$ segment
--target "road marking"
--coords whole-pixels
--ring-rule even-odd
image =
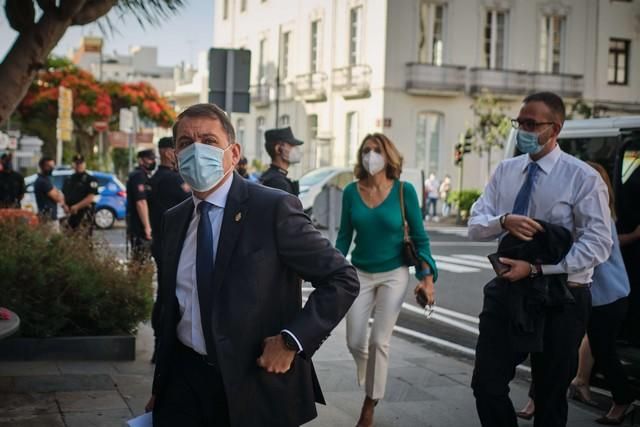
[[[477,267],[492,270],[491,264],[487,261],[483,262],[474,261],[466,259],[463,259],[453,256],[435,255],[434,253],[433,258],[437,261],[441,261],[449,263],[453,263],[471,267]]]
[[[481,271],[479,268],[462,266],[462,265],[450,263],[449,262],[439,261],[436,258],[438,271],[439,270],[443,270],[455,273],[472,273]]]
[[[475,255],[469,254],[453,254],[452,256],[459,258],[475,261],[487,263],[489,266],[490,264],[486,256]]]
[[[430,319],[436,320],[454,327],[458,329],[466,331],[479,336],[479,330],[474,327],[461,322],[450,318],[442,314],[440,314],[434,311]],[[408,311],[419,315],[424,316],[425,310],[421,308],[407,303],[403,303],[402,308]]]
[[[430,241],[430,246],[453,247],[490,247],[497,248],[497,242],[485,242],[463,241],[459,242],[441,241]]]
[[[469,322],[475,324],[479,324],[479,318],[477,317],[458,312],[453,310],[438,306],[434,306],[434,312],[438,313]]]

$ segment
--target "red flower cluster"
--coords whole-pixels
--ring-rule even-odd
[[[109,93],[111,97],[114,109],[118,110],[123,107],[138,106],[141,117],[155,123],[156,125],[164,127],[170,127],[175,119],[175,112],[165,99],[159,95],[155,88],[145,82],[133,83],[119,83],[111,82],[106,84]]]

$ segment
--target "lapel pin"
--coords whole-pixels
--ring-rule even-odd
[[[242,218],[242,214],[243,213],[239,212],[235,215],[235,222],[240,222]]]

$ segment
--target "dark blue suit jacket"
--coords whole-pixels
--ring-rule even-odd
[[[221,371],[227,395],[231,426],[298,426],[316,417],[315,402],[325,402],[310,358],[346,313],[360,290],[356,271],[334,247],[311,224],[298,199],[284,192],[249,182],[236,175],[231,186],[223,217],[213,279],[210,288],[199,298],[211,298],[213,307],[210,322],[213,337],[204,337],[215,344],[216,359]],[[162,403],[163,388],[172,365],[179,311],[177,299],[175,295],[177,267],[186,233],[194,208],[193,200],[189,198],[164,214],[161,246],[162,278],[159,285],[161,307],[159,341],[153,387],[157,405]],[[277,335],[283,329],[288,329],[298,338],[305,351],[296,357],[292,367],[286,374],[270,374],[257,366],[256,361],[261,354],[263,341],[266,337]],[[303,309],[300,277],[310,282],[315,287]]]

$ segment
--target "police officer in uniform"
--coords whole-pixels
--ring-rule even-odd
[[[163,137],[158,142],[160,158],[160,164],[157,170],[150,179],[151,190],[148,198],[149,210],[153,239],[152,238],[151,252],[156,264],[158,279],[159,284],[162,273],[162,265],[159,259],[161,237],[161,224],[163,214],[169,209],[178,204],[191,195],[191,189],[184,181],[178,172],[177,161],[172,137]],[[152,314],[151,322],[154,332],[159,330],[158,325],[162,302],[159,298],[161,294],[158,291]],[[151,361],[155,361],[155,354]]]
[[[265,132],[265,148],[271,159],[271,164],[268,170],[263,173],[260,180],[263,185],[283,190],[296,196],[299,194],[299,184],[287,178],[288,170],[291,164],[299,163],[301,159],[302,154],[299,146],[304,142],[295,138],[290,127],[280,128],[272,129]]]
[[[0,208],[20,208],[20,203],[26,191],[24,179],[22,175],[14,170],[12,164],[12,156],[9,154],[3,154],[0,160]]]
[[[156,166],[156,157],[153,150],[147,149],[137,153],[138,165],[129,175],[127,182],[127,232],[132,251],[133,259],[140,261],[146,261],[150,255],[152,234],[148,203],[147,201],[150,193],[151,187],[149,181],[150,175]]]
[[[91,236],[93,228],[95,197],[98,193],[98,180],[93,176],[86,172],[86,165],[84,157],[78,154],[73,157],[73,167],[76,172],[64,180],[62,192],[65,198],[65,204],[63,208],[68,215],[67,222],[67,226],[70,231],[75,231],[82,227],[87,236]]]

